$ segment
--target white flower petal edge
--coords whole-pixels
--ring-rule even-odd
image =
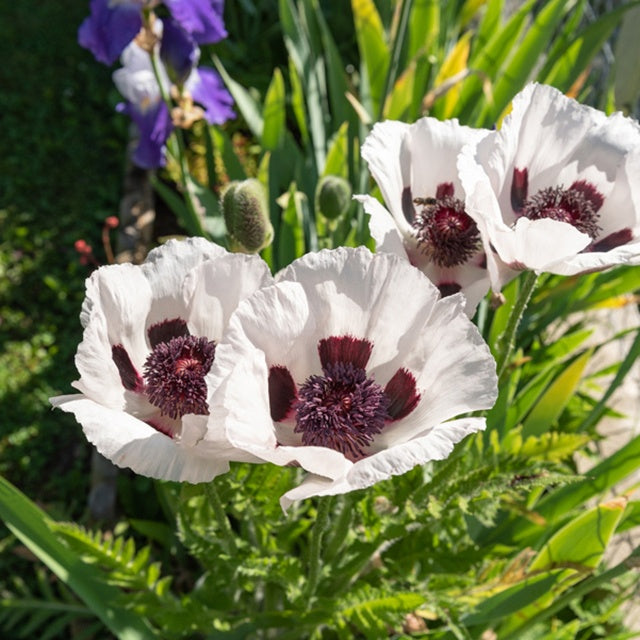
[[[447,459],[455,445],[468,435],[486,429],[485,420],[478,417],[453,420],[436,426],[428,435],[380,452],[362,460],[353,463],[344,476],[333,481],[318,475],[308,475],[300,485],[283,495],[280,500],[281,506],[285,511],[295,502],[314,496],[336,495],[368,487],[392,476],[404,474],[416,466],[432,461]]]
[[[245,452],[235,452],[218,429],[201,448],[199,443],[207,429],[205,416],[186,413],[176,419],[170,418],[151,402],[143,388],[126,388],[123,374],[142,375],[146,359],[152,351],[148,334],[149,326],[178,318],[185,323],[192,336],[218,342],[224,333],[224,326],[240,299],[273,280],[265,263],[259,257],[230,254],[220,247],[201,238],[193,238],[183,241],[172,240],[151,252],[143,265],[122,264],[99,268],[87,281],[87,293],[81,312],[84,335],[76,356],[76,365],[81,377],[73,385],[83,393],[52,398],[53,405],[76,416],[88,438],[102,454],[118,465],[129,467],[137,473],[160,479],[194,482],[207,481],[228,469],[228,461],[253,459]],[[115,362],[112,349],[119,344],[131,363],[124,366]]]
[[[225,422],[227,438],[234,446],[264,460],[281,465],[296,464],[346,490],[399,473],[426,460],[447,456],[454,444],[467,433],[483,428],[484,419],[444,422],[466,412],[492,407],[497,394],[495,364],[488,348],[463,311],[464,297],[457,295],[443,299],[424,275],[405,261],[389,254],[372,254],[367,250],[342,248],[305,255],[278,275],[276,284],[262,289],[240,303],[232,317],[207,379],[210,390],[211,422]],[[354,462],[339,450],[328,446],[304,445],[293,414],[273,420],[268,377],[273,367],[287,369],[297,390],[312,376],[323,376],[318,350],[320,341],[345,337],[368,341],[372,348],[365,367],[368,378],[384,389],[401,368],[413,376],[413,391],[420,395],[408,413],[390,419],[369,446],[364,457]],[[399,462],[401,458],[408,460],[406,468]],[[415,443],[416,453],[408,455]]]
[[[466,194],[465,203],[467,211],[481,229],[493,289],[497,291],[522,269],[568,275],[634,261],[638,253],[639,201],[640,187],[631,176],[636,170],[634,158],[640,151],[640,125],[618,113],[608,117],[604,113],[568,98],[552,87],[532,83],[514,98],[512,112],[505,118],[502,128],[486,137],[475,146],[465,145],[458,158],[458,171]],[[522,209],[514,210],[514,197],[522,204],[541,194],[546,189],[572,190],[576,184],[581,185],[594,207],[598,232],[582,232],[570,223],[543,219],[523,220]],[[517,188],[515,178],[516,169],[521,175],[521,184]]]
[[[223,457],[213,456],[206,451],[201,456],[198,449],[188,446],[183,446],[180,441],[173,440],[153,429],[140,420],[124,412],[108,408],[79,394],[60,396],[50,399],[53,406],[73,414],[82,427],[87,440],[95,446],[102,455],[121,468],[130,468],[139,474],[152,478],[196,483],[208,481],[229,470],[228,460]]]

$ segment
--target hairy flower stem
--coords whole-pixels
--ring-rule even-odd
[[[231,527],[225,510],[217,490],[213,481],[205,484],[205,493],[209,503],[214,513],[223,542],[226,547],[229,554],[233,555],[237,549],[236,544],[235,536]]]
[[[528,271],[524,275],[519,285],[518,295],[512,308],[504,331],[499,338],[497,342],[497,348],[496,361],[499,385],[505,375],[514,348],[517,330],[537,282],[538,276],[532,271]]]
[[[354,511],[354,501],[351,494],[344,494],[339,497],[341,505],[339,513],[333,520],[329,530],[326,535],[326,539],[324,559],[327,563],[333,560],[346,540],[346,536],[352,520]]]
[[[182,131],[178,128],[174,128],[173,135],[177,148],[177,152],[173,155],[177,155],[177,159],[180,169],[180,173],[187,214],[186,219],[181,220],[189,234],[204,237],[209,237],[202,225],[201,219],[197,211],[193,196],[185,150],[186,146],[184,140]],[[174,105],[164,86],[163,86],[158,57],[158,53],[154,50],[150,55],[153,70],[163,101],[166,105],[170,113]]]
[[[329,514],[333,500],[333,496],[318,499],[316,519],[312,532],[309,553],[307,583],[305,593],[308,602],[310,603],[315,593],[319,579],[322,559],[321,554],[322,539],[329,522]]]

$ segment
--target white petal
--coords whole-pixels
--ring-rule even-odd
[[[83,306],[82,319],[85,326],[82,343],[78,347],[75,362],[81,378],[75,386],[89,397],[112,408],[122,408],[124,404],[124,389],[117,369],[112,359],[112,345],[123,345],[137,369],[141,369],[148,351],[143,328],[152,305],[152,296],[149,284],[139,267],[129,264],[105,266],[94,272],[87,282],[86,302]]]
[[[416,387],[421,396],[419,404],[408,416],[387,425],[381,434],[376,437],[372,450],[379,451],[423,434],[446,420],[468,412],[490,408],[495,403],[497,382],[494,360],[489,349],[476,328],[461,311],[463,300],[458,296],[451,296],[442,300],[434,307],[424,328],[413,335],[413,347],[398,364],[412,372],[416,379]]]
[[[373,129],[365,140],[361,150],[362,157],[366,160],[370,171],[379,187],[387,205],[402,232],[406,232],[411,228],[402,211],[402,194],[405,187],[410,186],[409,182],[404,183],[401,171],[400,149],[403,137],[408,130],[410,125],[396,121],[387,121],[375,124]]]
[[[484,129],[474,129],[459,124],[456,119],[441,121],[426,116],[412,124],[407,134],[402,140],[401,156],[408,159],[403,173],[405,185],[410,183],[413,197],[435,197],[438,185],[445,183],[452,183],[455,197],[462,197],[461,186],[457,173],[456,158],[464,145],[475,145],[490,132]]]
[[[185,298],[189,301],[187,314],[195,335],[205,336],[210,340],[219,342],[232,314],[240,302],[260,288],[273,283],[273,279],[267,265],[260,257],[253,255],[228,253],[213,260],[209,260],[191,270],[184,280],[183,290]]]
[[[571,257],[566,260],[546,268],[545,270],[560,275],[574,275],[593,271],[597,271],[624,264],[629,265],[635,265],[640,264],[640,241],[636,240],[633,242],[610,250],[605,252],[583,252]]]
[[[150,284],[153,298],[153,307],[147,319],[145,330],[152,324],[177,317],[187,320],[188,291],[184,289],[185,276],[196,266],[210,259],[223,260],[230,254],[223,248],[202,238],[190,238],[186,240],[171,240],[150,252],[142,266],[143,271]]]
[[[480,418],[467,418],[440,424],[427,435],[390,448],[355,463],[344,476],[332,481],[316,475],[310,475],[297,487],[284,494],[280,501],[284,511],[294,502],[314,496],[336,495],[367,487],[396,475],[400,475],[419,465],[424,464],[429,461],[445,459],[451,452],[455,444],[469,434],[482,430],[486,427],[485,420]]]
[[[380,202],[371,196],[363,195],[357,195],[353,197],[363,204],[364,210],[370,217],[369,222],[369,228],[372,236],[376,243],[376,251],[389,253],[409,259],[404,244],[405,239],[412,237],[411,233],[407,230],[408,236],[403,236],[399,228],[395,223],[389,211],[386,210]]]
[[[569,224],[549,219],[531,220],[524,218],[519,218],[513,230],[503,231],[498,231],[493,234],[493,243],[497,251],[505,262],[540,272],[547,271],[554,265],[565,259],[573,257],[585,248],[591,243],[591,238],[586,234],[582,233]]]
[[[98,451],[118,466],[131,468],[135,472],[146,476],[160,479],[196,483],[209,481],[214,477],[229,470],[228,460],[214,451],[202,456],[196,447],[186,446],[158,432],[143,422],[123,412],[107,408],[81,395],[70,395],[50,399],[52,404],[66,412],[73,413],[81,425],[88,440],[95,445]]]

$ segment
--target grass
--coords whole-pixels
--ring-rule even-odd
[[[109,69],[101,67],[76,43],[76,30],[88,10],[87,2],[47,3],[26,0],[4,4],[0,12],[0,87],[0,112],[2,116],[2,153],[0,157],[0,417],[0,472],[36,500],[49,504],[66,517],[76,517],[85,509],[90,448],[72,417],[50,409],[49,396],[71,392],[70,382],[76,377],[73,357],[82,333],[78,317],[88,269],[80,264],[73,243],[81,237],[94,246],[100,259],[99,240],[103,218],[117,213],[121,182],[127,123],[112,110],[118,98],[112,86]]]

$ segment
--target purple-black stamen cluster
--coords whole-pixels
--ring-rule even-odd
[[[215,343],[204,337],[197,337],[190,335],[184,320],[177,318],[152,325],[147,333],[152,350],[144,364],[144,377],[137,372],[128,354],[122,345],[112,346],[112,358],[118,369],[123,386],[128,390],[144,394],[150,402],[160,410],[162,414],[176,420],[187,414],[208,415],[208,411],[206,383],[204,379],[210,368],[215,356]]]
[[[335,336],[318,341],[318,349],[323,375],[310,375],[298,390],[289,370],[281,365],[271,366],[269,374],[269,394],[272,420],[277,421],[295,420],[294,432],[302,435],[302,444],[306,446],[323,446],[339,451],[353,462],[366,456],[368,448],[387,423],[404,417],[414,410],[420,399],[414,376],[407,369],[399,369],[384,388],[367,375],[366,367],[374,345],[367,340],[346,336]]]
[[[511,187],[511,203],[515,213],[532,220],[550,219],[570,224],[583,233],[588,235],[595,240],[598,236],[601,230],[598,224],[599,218],[599,211],[603,204],[604,198],[594,185],[584,180],[575,181],[567,188],[561,185],[541,189],[531,196],[528,195],[528,170],[514,168]]]
[[[465,263],[478,251],[481,245],[481,238],[476,223],[466,213],[463,201],[453,195],[453,185],[447,183],[438,186],[436,196],[427,198],[415,198],[414,203],[423,207],[412,223],[418,242],[419,247],[438,267],[451,267]]]
[[[324,376],[314,375],[309,377],[299,389],[298,399],[294,405],[296,422],[295,433],[302,433],[302,444],[306,445],[327,447],[342,452],[348,459],[355,460],[365,457],[365,450],[371,443],[375,435],[381,432],[388,417],[389,400],[382,387],[369,378],[364,370],[349,362],[336,362],[323,367]]]
[[[571,187],[567,189],[560,186],[542,189],[525,201],[521,211],[522,215],[532,220],[547,218],[570,224],[581,232],[590,236],[594,239],[598,236],[600,229],[598,222],[599,218],[598,209],[594,200],[589,194],[582,190]]]

